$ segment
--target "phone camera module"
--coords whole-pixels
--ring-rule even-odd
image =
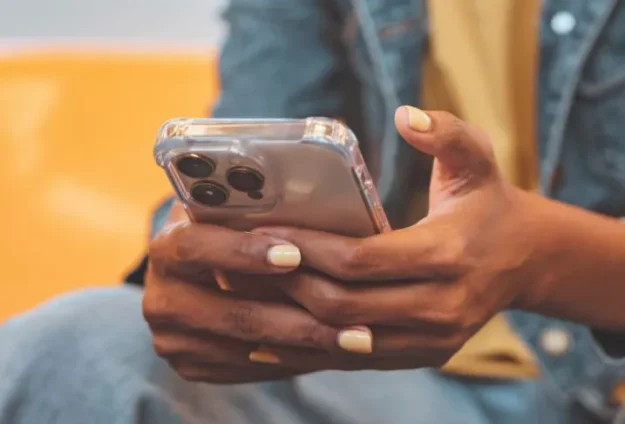
[[[257,170],[244,166],[238,166],[230,169],[227,173],[227,180],[230,186],[239,191],[249,193],[254,192],[258,192],[264,187],[264,176]]]
[[[226,188],[217,183],[210,181],[202,181],[204,182],[199,182],[193,185],[191,189],[191,194],[194,200],[207,206],[216,207],[224,204],[228,200],[229,194]]]
[[[258,191],[252,191],[247,193],[249,198],[253,200],[259,200],[263,198],[263,196],[262,192]]]
[[[191,178],[207,178],[215,171],[215,165],[213,161],[207,158],[195,154],[191,154],[181,158],[176,161],[176,167],[181,173]]]

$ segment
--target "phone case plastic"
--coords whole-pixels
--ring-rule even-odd
[[[341,122],[325,118],[310,118],[301,120],[285,119],[174,119],[167,122],[160,129],[154,149],[155,160],[165,171],[191,218],[198,221],[207,220],[246,230],[258,225],[306,225],[309,221],[315,229],[334,231],[340,226],[345,229],[344,233],[363,236],[370,232],[352,222],[351,216],[357,221],[358,210],[353,204],[351,184],[355,185],[364,204],[374,232],[387,231],[390,227],[354,134]],[[221,208],[210,208],[195,201],[188,188],[192,183],[178,172],[175,165],[178,158],[192,154],[215,157],[221,160],[216,166],[216,178],[224,177],[227,167],[247,165],[262,167],[268,180],[266,196],[271,207],[267,210],[256,209],[256,222],[249,223],[251,207],[240,193],[232,192],[231,197],[234,204]],[[299,222],[293,217],[307,215],[307,219]],[[351,183],[345,181],[344,174],[351,175]],[[344,222],[334,222],[330,216]],[[325,219],[317,218],[321,215],[327,215]]]

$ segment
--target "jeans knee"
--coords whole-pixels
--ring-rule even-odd
[[[0,327],[0,422],[95,422],[100,423],[121,422],[139,422],[134,418],[123,419],[124,416],[134,417],[144,404],[163,412],[162,417],[173,417],[158,387],[165,387],[173,377],[173,373],[153,352],[148,328],[141,315],[141,290],[132,286],[101,289],[92,289],[64,295],[8,321]],[[144,422],[174,422],[173,418],[162,420]]]
[[[89,289],[60,296],[30,311],[10,319],[0,327],[0,345],[4,346],[0,352],[0,372],[7,363],[12,363],[14,368],[20,364],[27,364],[34,361],[38,363],[43,358],[50,360],[54,358],[68,359],[73,355],[82,355],[114,345],[123,346],[125,340],[131,340],[147,333],[147,327],[141,316],[141,291],[133,287],[117,287],[113,288]]]

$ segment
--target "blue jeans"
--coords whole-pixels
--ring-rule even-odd
[[[226,386],[192,383],[182,380],[153,352],[148,328],[141,315],[141,290],[131,287],[86,290],[55,299],[29,313],[13,318],[0,327],[0,422],[4,424],[75,423],[111,424],[209,423],[240,424],[369,423],[479,424],[488,423],[571,423],[570,408],[552,392],[548,381],[491,381],[450,377],[431,370],[391,372],[331,372],[319,373],[280,382]]]

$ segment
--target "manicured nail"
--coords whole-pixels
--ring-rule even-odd
[[[422,132],[426,132],[430,130],[432,122],[431,118],[423,111],[417,108],[409,106],[404,106],[405,111],[406,109],[408,124],[410,128],[416,131]]]
[[[271,247],[267,252],[267,260],[271,265],[282,268],[294,268],[299,266],[301,261],[301,255],[300,251],[296,246],[285,244],[283,245],[276,245]]]
[[[228,280],[228,279],[224,273],[220,270],[214,269],[213,271],[213,275],[218,286],[221,290],[226,291],[233,291],[233,289]]]
[[[372,344],[373,342],[371,333],[368,329],[360,327],[355,327],[341,331],[338,336],[338,345],[344,350],[352,353],[363,354],[368,354],[372,353]]]
[[[278,364],[282,361],[274,354],[270,352],[266,351],[256,350],[258,351],[252,351],[249,355],[249,359],[251,362],[269,364]]]

